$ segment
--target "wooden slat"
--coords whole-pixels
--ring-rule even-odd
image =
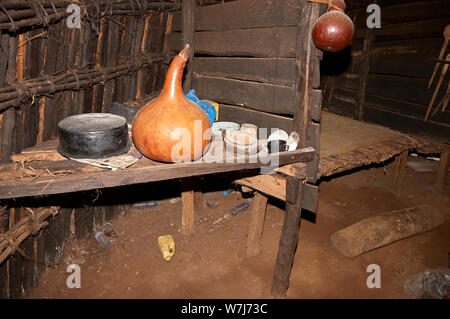
[[[207,76],[195,76],[193,86],[200,98],[206,98],[221,103],[244,106],[252,109],[279,114],[294,114],[294,102],[295,96],[293,88],[284,86],[237,80],[233,79],[220,78]]]
[[[263,1],[259,0],[242,0],[208,6],[203,6],[196,9],[196,20],[195,27],[197,31],[220,31],[234,29],[240,29],[264,27],[292,26],[296,25],[297,0],[291,0]],[[180,12],[174,13],[173,28],[174,31],[181,31],[182,18]]]
[[[367,81],[366,92],[369,94],[375,94],[380,96],[389,97],[410,102],[428,105],[429,102],[433,93],[433,90],[427,90],[426,87],[428,80],[427,78],[421,78],[404,76],[381,74],[377,74],[369,73]],[[357,90],[360,76],[358,73],[345,73],[337,77],[336,76],[335,87],[347,89]],[[439,100],[443,95],[448,84],[444,82],[438,95]]]
[[[442,18],[450,16],[450,0],[428,0],[426,1],[412,1],[408,3],[389,5],[383,5],[381,9],[382,13],[381,24],[382,28],[389,24],[396,24],[413,21],[424,19]],[[358,11],[354,20],[357,28],[366,27],[367,11],[364,9]],[[347,12],[350,16],[354,17],[354,12]]]
[[[409,116],[373,106],[369,104],[366,107],[363,120],[368,122],[375,123],[403,132],[418,134],[419,131],[422,136],[441,139],[449,141],[450,133],[450,125],[431,121],[424,122],[423,119],[420,119]]]
[[[288,132],[292,132],[292,119],[287,117],[275,115],[263,112],[247,109],[237,106],[226,105],[220,104],[219,109],[219,121],[227,121],[236,122],[240,124],[245,123],[252,123],[260,128],[266,128],[269,130],[273,128],[277,128],[282,129]]]
[[[406,101],[399,99],[384,97],[372,94],[367,94],[366,98],[366,102],[368,105],[377,106],[381,107],[393,112],[400,113],[420,119],[422,119],[426,111],[427,105],[411,102]],[[447,111],[443,112],[439,111],[430,118],[435,122],[439,122],[445,124],[450,122],[450,110],[446,110]]]
[[[374,38],[376,42],[383,41],[389,41],[403,39],[424,38],[441,36],[444,29],[449,22],[448,17],[443,18],[424,20],[419,20],[403,23],[386,25],[374,31]],[[364,37],[364,28],[356,31],[354,36],[354,40],[363,39]]]
[[[289,86],[293,86],[295,79],[295,60],[287,58],[272,59],[270,58],[227,58],[195,57],[194,72],[199,75],[210,76],[260,82],[265,83]]]
[[[284,58],[295,57],[295,49],[296,27],[277,27],[273,28],[261,28],[240,30],[220,31],[216,32],[212,31],[196,32],[194,37],[195,41],[195,53],[219,56],[238,56],[267,57],[277,57]],[[173,51],[180,51],[182,48],[182,37],[181,33],[170,33],[166,39],[166,45],[168,50]]]

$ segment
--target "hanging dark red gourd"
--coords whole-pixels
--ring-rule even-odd
[[[161,94],[156,98],[145,105],[137,114],[132,125],[132,135],[135,146],[143,155],[151,159],[164,162],[175,162],[196,160],[201,157],[209,145],[211,140],[210,134],[204,134],[210,127],[210,122],[205,112],[197,105],[185,97],[182,88],[182,76],[188,57],[189,44],[174,58],[169,67]]]
[[[327,9],[327,12],[337,10],[344,12],[345,12],[346,6],[344,0],[330,0],[329,3],[329,5]]]
[[[345,9],[345,2],[341,0],[331,0],[328,8],[328,12],[318,18],[314,25],[312,34],[315,45],[323,51],[334,52],[341,51],[349,45],[353,37],[354,31],[353,21],[343,12]]]

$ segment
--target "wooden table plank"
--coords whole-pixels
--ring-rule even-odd
[[[314,148],[306,148],[290,152],[285,152],[263,156],[249,156],[245,162],[236,161],[232,163],[202,162],[196,162],[168,164],[161,164],[155,165],[155,162],[146,159],[142,159],[134,165],[124,170],[113,171],[99,170],[76,174],[24,178],[20,180],[15,179],[3,181],[0,181],[0,199],[57,194],[111,187],[165,180],[169,179],[232,171],[244,169],[251,169],[263,167],[268,167],[270,163],[278,163],[279,166],[297,162],[306,162],[312,159],[314,152]]]

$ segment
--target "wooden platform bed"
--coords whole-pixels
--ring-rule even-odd
[[[273,274],[272,293],[273,297],[285,297],[289,286],[290,275],[296,249],[302,208],[315,213],[317,208],[318,188],[317,183],[320,178],[396,157],[396,188],[400,186],[408,151],[415,150],[427,153],[441,153],[440,184],[444,183],[448,165],[448,148],[431,144],[382,127],[363,123],[321,111],[322,93],[319,89],[321,52],[314,45],[311,38],[312,26],[321,13],[325,12],[326,6],[304,0],[286,0],[274,1],[242,0],[197,7],[194,0],[183,0],[182,9],[169,18],[165,44],[167,54],[173,54],[189,42],[193,48],[193,54],[185,72],[185,89],[195,88],[199,97],[220,102],[219,121],[249,122],[266,129],[282,128],[288,132],[296,131],[300,137],[299,147],[296,151],[274,154],[227,163],[213,163],[202,160],[192,163],[168,164],[157,163],[145,158],[123,170],[111,171],[62,158],[56,151],[57,140],[50,139],[11,157],[14,162],[0,165],[0,207],[7,205],[10,221],[17,219],[0,238],[0,278],[16,278],[18,283],[0,282],[0,293],[10,296],[21,295],[19,277],[36,278],[43,272],[42,265],[55,262],[70,234],[70,225],[75,225],[78,239],[91,235],[93,222],[103,222],[117,215],[121,194],[116,195],[117,204],[106,206],[95,198],[85,202],[69,202],[61,204],[61,198],[67,195],[92,190],[100,192],[111,190],[115,187],[182,178],[182,230],[187,236],[194,232],[194,188],[191,177],[209,174],[257,169],[276,159],[280,162],[275,174],[262,174],[234,181],[257,191],[251,211],[252,216],[247,241],[247,250],[249,257],[258,253],[268,196],[274,196],[286,201],[286,213]],[[19,264],[3,267],[2,262],[11,254],[18,250],[23,241],[25,253],[35,257],[29,268]],[[49,238],[34,236],[34,241],[28,241],[27,237],[38,234],[48,223]],[[35,206],[60,206],[59,209]],[[17,291],[13,292],[6,285],[14,286]],[[50,216],[55,216],[53,221],[46,223]],[[20,219],[13,216],[19,210]],[[32,202],[34,209],[27,209]]]
[[[183,193],[182,231],[186,235],[194,234],[194,198],[192,185],[186,177],[256,168],[266,165],[268,157],[249,163],[212,164],[203,162],[175,164],[162,164],[143,158],[125,170],[111,171],[63,158],[56,150],[57,140],[49,140],[12,157],[13,163],[0,165],[0,200],[15,199],[22,197],[41,197],[46,195],[59,194],[143,183],[174,178],[184,178]],[[394,191],[400,187],[406,166],[406,158],[409,151],[416,151],[423,153],[443,153],[439,173],[438,183],[445,181],[445,174],[448,170],[448,146],[408,136],[380,126],[365,123],[322,111],[320,146],[320,161],[317,179],[376,163],[382,163],[394,157],[397,163],[394,180]],[[315,212],[317,207],[318,186],[305,183],[302,191],[287,183],[307,179],[306,165],[298,162],[311,160],[315,149],[307,148],[292,152],[281,153],[279,158],[281,167],[276,169],[278,173],[253,176],[235,180],[235,183],[257,191],[250,211],[252,215],[247,242],[247,255],[251,257],[259,254],[262,233],[268,197],[273,196],[284,201],[289,200],[289,190],[295,188],[298,197],[303,196],[302,208]],[[289,223],[289,215],[287,215],[280,246],[280,251],[284,241],[298,238],[291,232],[298,232],[298,220]],[[39,229],[46,226],[45,220],[55,214],[55,208],[37,212]],[[25,217],[12,232],[20,228],[33,230],[33,217]],[[3,251],[4,259],[14,249],[6,247]],[[274,277],[274,284],[281,280],[288,285],[289,279]],[[26,238],[22,238],[14,245],[18,245]]]

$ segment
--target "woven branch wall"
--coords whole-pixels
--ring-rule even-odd
[[[10,156],[36,144],[56,137],[56,125],[61,119],[74,114],[92,112],[108,112],[113,101],[122,102],[141,98],[161,89],[166,71],[168,58],[164,52],[164,39],[169,20],[169,11],[180,8],[180,3],[175,1],[155,1],[137,0],[103,1],[81,0],[77,1],[55,0],[13,0],[0,3],[0,161],[9,162]],[[57,199],[33,198],[0,203],[0,235],[17,228],[27,215],[30,207],[35,211],[50,201],[59,207],[59,213],[50,217],[47,226],[23,241],[19,250],[0,264],[0,298],[15,298],[24,296],[27,289],[38,283],[40,277],[48,267],[55,264],[71,234],[70,229],[72,224],[78,226],[75,230],[77,239],[90,235],[93,222],[101,224],[118,217],[124,206],[105,203],[105,198],[115,198],[110,193],[87,192],[73,197],[61,197]],[[66,22],[68,14],[66,8],[69,3],[77,3],[81,8],[81,28],[69,28]],[[23,258],[22,253],[29,258]]]

